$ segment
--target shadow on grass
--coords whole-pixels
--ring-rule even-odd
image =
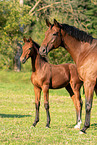
[[[65,125],[69,128],[75,128],[73,127],[77,124],[73,124],[69,125]]]
[[[97,130],[97,123],[94,123],[89,126],[96,129],[94,130]]]
[[[12,114],[0,114],[0,117],[3,118],[20,118],[27,117],[31,117],[31,115],[24,115]]]
[[[94,124],[90,124],[90,128],[95,128],[93,129],[97,130],[97,123],[92,123]],[[73,124],[69,125],[65,125],[69,128],[75,128],[73,127],[77,124]],[[82,127],[83,127],[83,126],[82,125]],[[82,128],[81,127],[81,129],[82,129]]]

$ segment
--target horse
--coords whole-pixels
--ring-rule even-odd
[[[64,88],[64,86],[70,95],[74,103],[76,111],[77,117],[77,123],[75,126],[75,128],[80,128],[81,121],[82,103],[80,92],[80,89],[82,85],[82,81],[79,79],[77,71],[76,66],[75,64],[61,64],[59,65],[49,64],[46,58],[41,56],[39,53],[39,49],[40,47],[37,43],[33,41],[31,37],[28,39],[27,40],[24,36],[24,46],[22,47],[23,51],[21,56],[20,59],[21,63],[25,64],[24,63],[28,60],[27,59],[31,58],[32,66],[32,72],[31,79],[33,86],[34,84],[35,100],[35,105],[36,111],[35,120],[32,126],[34,126],[34,128],[39,121],[39,109],[40,105],[41,91],[43,91],[44,101],[44,105],[46,112],[47,120],[46,127],[49,127],[50,125],[50,120],[49,103],[49,89],[57,89]]]
[[[95,91],[97,96],[97,39],[93,37],[84,31],[80,30],[77,28],[73,26],[71,26],[67,24],[63,24],[59,23],[55,18],[54,20],[54,24],[51,24],[47,19],[46,22],[47,26],[49,27],[45,34],[45,37],[39,50],[39,53],[43,56],[47,55],[49,51],[50,51],[59,47],[60,46],[64,47],[70,54],[74,61],[77,67],[77,72],[78,70],[79,77],[83,82],[85,93],[85,108],[86,112],[85,117],[85,122],[83,127],[80,131],[80,134],[82,134],[86,133],[86,131],[90,126],[90,117],[92,105],[93,97],[94,90]]]

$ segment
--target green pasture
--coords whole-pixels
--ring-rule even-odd
[[[31,83],[30,79],[31,75],[31,72],[19,72],[19,73],[11,71],[0,71],[0,145],[76,145],[74,144],[81,145],[79,144],[88,145],[96,145],[97,143],[97,97],[95,96],[94,95],[93,106],[91,116],[91,125],[89,129],[87,130],[87,134],[83,135],[79,135],[79,130],[74,129],[74,126],[76,122],[76,115],[74,106],[72,101],[65,89],[55,90],[50,90],[50,109],[51,121],[50,128],[46,128],[46,113],[44,107],[43,93],[41,98],[40,115],[40,120],[36,127],[35,128],[31,127],[32,123],[34,122],[35,116],[35,108],[34,99],[35,101],[33,86]],[[83,94],[82,93],[83,106],[82,119],[82,123],[81,127],[83,127],[85,116],[85,98]]]

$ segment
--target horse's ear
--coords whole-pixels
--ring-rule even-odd
[[[26,42],[27,41],[25,35],[23,38],[24,42]]]
[[[51,25],[51,24],[48,19],[46,19],[46,23],[49,28]]]
[[[54,26],[59,27],[59,28],[62,27],[60,23],[56,21],[58,20],[54,19]]]

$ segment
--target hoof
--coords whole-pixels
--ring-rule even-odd
[[[86,132],[80,131],[79,134],[86,134]]]
[[[49,125],[46,125],[46,128],[50,128]]]
[[[79,125],[75,125],[74,128],[75,129],[80,129],[80,126]]]
[[[32,127],[35,127],[35,125],[32,125]]]
[[[81,124],[82,122],[81,121],[77,123],[74,127],[76,129],[80,129]]]
[[[33,123],[32,127],[35,127],[36,125],[37,124]]]
[[[32,125],[30,128],[31,130],[31,128],[35,128],[36,127]]]

